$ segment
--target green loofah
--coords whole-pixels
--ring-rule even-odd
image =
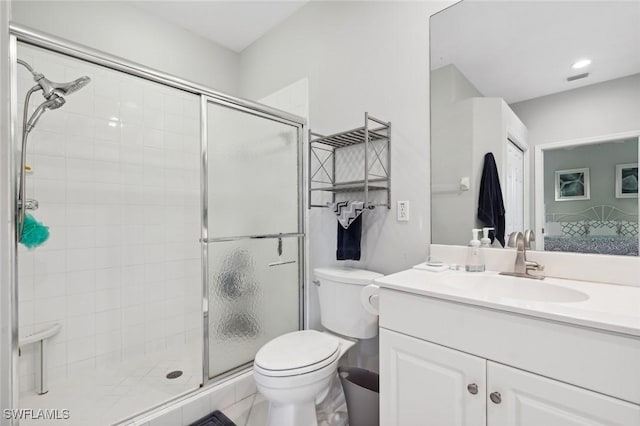
[[[20,242],[29,249],[37,247],[46,242],[49,237],[49,228],[38,221],[34,217],[29,214],[25,214],[24,224],[20,240]]]

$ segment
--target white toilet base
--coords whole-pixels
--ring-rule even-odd
[[[338,336],[330,335],[339,341],[340,345],[337,356],[333,357],[332,362],[316,370],[298,374],[279,376],[274,376],[257,365],[254,365],[254,376],[258,390],[269,402],[269,410],[267,426],[317,426],[316,402],[325,398],[329,390],[332,381],[336,376],[339,357],[343,355],[356,343],[352,340],[348,340]]]
[[[315,401],[312,400],[307,402],[301,402],[289,404],[280,404],[271,402],[269,406],[269,410],[267,422],[267,426],[299,425],[312,426],[318,426],[315,405]]]
[[[332,379],[336,374],[338,361],[337,357],[332,363],[318,370],[300,375],[279,377],[265,376],[254,369],[254,376],[258,390],[269,402],[269,412],[267,426],[317,426],[316,403],[317,399],[326,395],[331,383]]]

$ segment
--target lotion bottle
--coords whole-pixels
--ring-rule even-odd
[[[494,228],[492,227],[485,227],[483,228],[482,229],[483,233],[483,237],[480,241],[481,243],[481,247],[486,248],[491,247],[491,240],[489,237],[489,231],[494,230]]]
[[[480,229],[472,229],[472,239],[469,244],[466,260],[465,269],[468,272],[485,272],[485,266],[484,255],[479,238]]]

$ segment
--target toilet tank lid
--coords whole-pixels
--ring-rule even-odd
[[[317,278],[353,284],[366,285],[370,284],[373,280],[385,276],[382,274],[362,269],[350,268],[327,267],[323,268],[315,268],[314,273]]]

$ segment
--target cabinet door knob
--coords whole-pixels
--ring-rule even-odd
[[[493,392],[491,393],[490,394],[490,398],[492,402],[496,404],[500,404],[501,402],[501,394],[498,392]]]
[[[477,384],[473,383],[467,386],[467,389],[470,394],[475,395],[478,393],[478,388]]]

